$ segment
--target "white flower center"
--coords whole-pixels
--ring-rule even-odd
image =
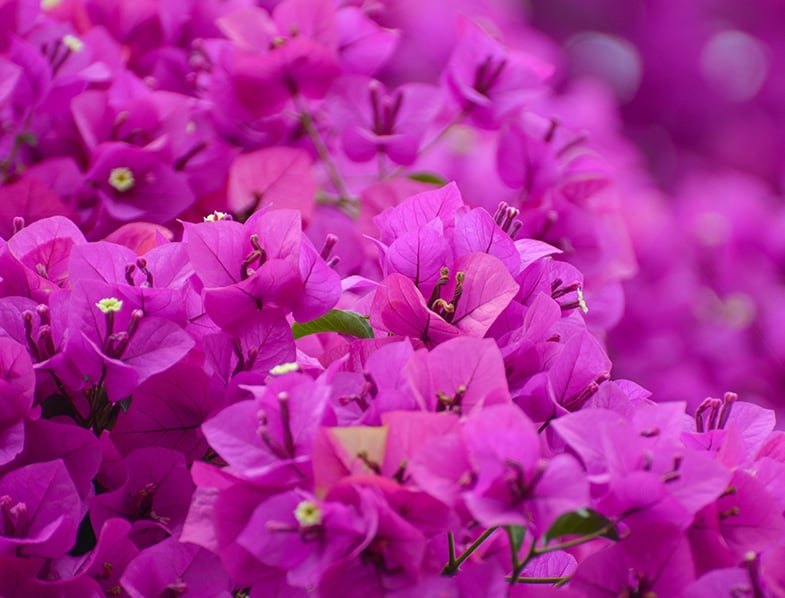
[[[294,513],[296,519],[302,527],[311,527],[322,524],[322,511],[318,505],[310,501],[302,501],[297,506]]]
[[[78,53],[82,51],[84,47],[84,43],[77,37],[70,34],[66,34],[62,40],[64,45],[71,51],[75,53]]]
[[[214,212],[208,215],[203,218],[204,222],[214,222],[224,220],[228,218],[229,214],[225,212],[218,211],[214,211]]]
[[[123,301],[113,297],[104,298],[97,302],[96,305],[102,312],[106,314],[112,312],[118,312],[122,309]]]
[[[110,174],[108,182],[113,187],[120,192],[124,192],[133,188],[135,181],[133,173],[129,168],[124,167],[113,168]]]
[[[273,367],[270,371],[270,374],[275,375],[281,375],[297,371],[299,366],[296,362],[290,362],[286,363],[283,363]]]

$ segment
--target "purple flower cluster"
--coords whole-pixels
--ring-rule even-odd
[[[772,412],[727,393],[688,410],[685,402],[653,402],[644,387],[613,376],[603,337],[623,313],[622,283],[636,268],[616,194],[623,156],[597,151],[617,143],[610,127],[600,128],[600,142],[590,141],[581,128],[603,109],[591,89],[558,96],[545,83],[552,70],[531,32],[519,26],[522,47],[510,48],[486,21],[503,13],[470,3],[454,3],[455,20],[431,31],[417,19],[435,4],[318,1],[0,0],[0,593],[4,596],[435,596],[717,595],[718,590],[765,597],[785,595],[779,564],[785,556],[785,441]]]

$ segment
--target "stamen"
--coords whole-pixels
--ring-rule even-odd
[[[703,413],[711,406],[712,399],[710,397],[705,399],[701,402],[696,410],[695,416],[696,424],[696,431],[699,433],[703,433],[705,430],[703,417]]]
[[[439,298],[432,303],[431,310],[440,315],[450,314],[454,313],[454,306],[443,299]]]
[[[56,348],[54,342],[50,325],[44,324],[40,326],[38,333],[38,340],[37,344],[40,352],[41,359],[44,360],[51,358],[56,352]]]
[[[33,355],[36,361],[41,361],[40,353],[37,345],[32,336],[34,313],[29,310],[22,311],[23,324],[25,333],[25,337],[28,347],[28,348]]]
[[[500,227],[504,220],[504,217],[509,206],[506,201],[500,201],[497,206],[497,208],[493,216],[494,220]]]
[[[680,474],[679,470],[683,460],[683,458],[680,454],[674,457],[674,462],[673,469],[669,472],[665,473],[662,478],[665,483],[667,483],[679,479],[681,474]]]
[[[338,398],[338,403],[342,406],[346,406],[351,403],[355,403],[359,406],[362,411],[366,411],[369,407],[368,403],[365,399],[363,394],[358,395],[356,394],[352,394],[350,395],[343,395]]]
[[[476,70],[475,75],[474,87],[476,91],[483,95],[487,95],[506,66],[507,60],[502,58],[494,68],[493,63],[493,57],[489,55]]]
[[[250,371],[254,364],[259,352],[257,348],[253,347],[248,349],[248,354],[246,360],[245,368]]]
[[[139,324],[144,316],[144,312],[140,309],[132,310],[130,321],[127,330],[129,337],[131,337],[135,334]]]
[[[386,113],[385,133],[389,135],[394,134],[395,123],[403,101],[403,96],[401,92],[396,92],[392,101],[387,104],[388,109]]]
[[[550,125],[544,137],[544,142],[549,143],[552,141],[559,124],[558,120],[555,118],[550,118]]]
[[[464,385],[460,385],[452,398],[441,391],[436,391],[437,402],[436,412],[442,412],[444,411],[461,414],[461,403],[467,389]]]
[[[653,455],[650,450],[646,450],[641,456],[641,468],[645,471],[650,471],[653,465]]]
[[[36,308],[36,312],[42,325],[51,325],[50,311],[47,305],[43,304],[39,304]]]
[[[327,260],[332,252],[338,240],[337,236],[333,234],[328,234],[325,239],[325,241],[320,253],[322,259]]]
[[[115,358],[119,358],[122,354],[122,350],[124,350],[128,343],[128,333],[124,331],[114,333],[108,336],[106,340],[104,352],[110,357]]]
[[[577,136],[572,140],[559,149],[555,156],[561,157],[565,154],[571,149],[587,141],[588,135],[582,134]]]
[[[103,572],[96,574],[92,575],[95,579],[106,580],[110,578],[113,570],[113,565],[111,562],[105,561],[102,565]]]
[[[280,459],[287,459],[288,456],[285,451],[271,436],[268,428],[269,422],[264,411],[260,411],[257,413],[257,417],[259,424],[257,430],[257,434],[260,438],[275,456]]]
[[[136,286],[133,278],[133,273],[136,268],[134,264],[127,264],[125,268],[125,278],[127,282],[130,286]]]
[[[719,498],[736,495],[737,491],[736,487],[732,485],[731,485],[721,494]]]
[[[363,395],[368,394],[372,397],[376,397],[378,392],[378,388],[376,383],[372,376],[367,372],[362,372],[365,379],[365,382],[363,386]]]
[[[259,268],[266,260],[266,252],[258,245],[258,238],[256,235],[252,235],[251,240],[252,247],[254,244],[254,237],[256,237],[256,241],[255,245],[258,249],[254,248],[244,259],[241,263],[241,280],[245,280],[253,274],[255,270],[251,266],[258,263]]]
[[[147,263],[146,259],[140,257],[137,260],[136,264],[141,272],[146,276],[146,282],[141,286],[145,286],[149,288],[153,288],[153,275],[147,267]]]
[[[562,284],[562,280],[556,279],[552,285],[552,291],[551,298],[556,299],[572,292],[577,292],[580,288],[580,283],[574,283],[565,287],[559,288],[557,286]],[[554,290],[554,285],[557,287]]]
[[[152,511],[154,497],[157,490],[157,484],[150,482],[137,491],[133,496],[129,496],[129,507],[135,519],[148,519]]]
[[[717,422],[719,414],[719,411],[722,405],[722,400],[713,398],[710,404],[710,412],[708,424],[708,429],[713,430],[717,429]]]
[[[238,359],[238,363],[233,371],[232,376],[236,375],[245,369],[245,359],[241,344],[239,339],[233,337],[232,344],[234,352]]]
[[[381,473],[381,468],[379,464],[371,460],[369,456],[366,451],[360,451],[356,456],[372,471],[379,476]]]
[[[561,406],[570,411],[577,411],[598,391],[600,383],[604,381],[603,379],[598,379],[598,381],[591,381],[588,385],[568,399],[563,402]]]
[[[433,310],[436,302],[440,297],[440,288],[446,284],[449,280],[449,271],[447,267],[442,267],[440,270],[440,277],[437,281],[432,292],[428,302],[429,307]]]
[[[753,598],[764,598],[766,595],[763,589],[758,569],[759,562],[758,555],[753,551],[748,551],[744,557],[744,566],[746,567],[752,589]]]
[[[295,445],[291,428],[291,418],[288,397],[288,393],[282,392],[277,395],[284,437],[284,446],[288,457],[294,458],[295,454]]]
[[[209,146],[206,142],[202,141],[194,146],[184,154],[177,159],[174,164],[174,169],[177,171],[182,171],[187,165],[190,160],[203,151]]]
[[[406,476],[406,469],[409,463],[404,459],[399,465],[396,471],[392,476],[395,481],[402,485],[407,482],[410,476]]]
[[[25,218],[18,216],[13,218],[12,225],[13,234],[20,232],[25,226]]]
[[[718,518],[721,520],[729,518],[738,515],[740,511],[738,506],[735,506],[727,510],[718,513]]]
[[[448,305],[450,309],[445,309],[448,314],[447,321],[451,322],[459,301],[463,292],[463,285],[466,277],[465,272],[460,271],[456,273],[456,285],[453,297]]]
[[[14,503],[10,496],[5,495],[0,498],[0,510],[2,513],[2,523],[3,535],[10,538],[23,538],[27,535],[30,519],[27,505],[23,502]]]
[[[504,217],[504,221],[501,227],[503,231],[507,232],[516,217],[520,214],[520,210],[514,207],[508,206],[505,212]]]
[[[118,359],[122,357],[137,329],[139,324],[144,316],[143,310],[137,309],[132,311],[130,322],[126,331],[110,335],[107,340],[110,341],[109,350],[105,352],[111,357]]]
[[[369,97],[371,105],[373,118],[373,131],[378,134],[382,126],[381,122],[382,120],[380,106],[380,100],[379,96],[380,82],[373,80],[369,86]]]
[[[738,394],[731,392],[726,392],[723,398],[723,404],[720,413],[718,425],[718,429],[723,429],[727,423],[731,413],[733,405],[738,399]]]

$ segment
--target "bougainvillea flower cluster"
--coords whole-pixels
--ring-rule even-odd
[[[0,0],[0,593],[4,596],[454,596],[785,595],[780,565],[785,553],[785,456],[774,413],[736,394],[674,402],[614,373],[604,340],[625,309],[622,284],[637,267],[618,193],[630,183],[619,174],[629,158],[609,125],[593,140],[583,126],[607,107],[590,87],[559,95],[549,86],[550,52],[521,24],[516,45],[491,24],[508,10],[459,2],[444,10],[450,21],[429,31],[415,17],[432,6],[327,0],[146,2]]]

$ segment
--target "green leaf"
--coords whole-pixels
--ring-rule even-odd
[[[546,543],[556,538],[567,536],[590,536],[605,537],[614,540],[619,540],[618,531],[612,521],[594,510],[588,509],[579,509],[561,515],[553,524],[545,536]]]
[[[425,172],[410,173],[407,178],[416,181],[434,185],[437,186],[443,186],[447,184],[447,181],[438,175],[433,173]]]
[[[526,528],[522,526],[512,525],[505,527],[508,534],[514,553],[517,555],[521,548],[526,532]]]
[[[350,311],[333,309],[321,317],[311,321],[302,323],[293,323],[292,330],[295,340],[311,334],[325,332],[335,332],[360,338],[374,338],[373,331],[366,318],[355,312]]]

